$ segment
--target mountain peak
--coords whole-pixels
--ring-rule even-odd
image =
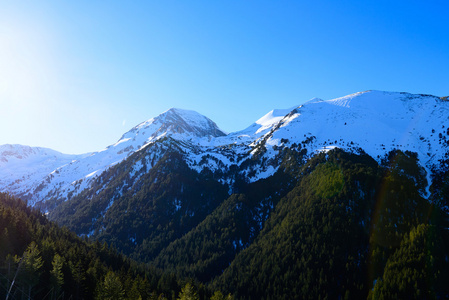
[[[148,120],[138,125],[132,129],[139,130],[152,129],[155,131],[150,135],[154,137],[167,134],[181,134],[198,137],[216,137],[225,135],[212,120],[194,111],[177,108],[172,108],[153,118]]]
[[[115,147],[121,144],[121,147],[132,142],[132,147],[126,146],[127,148],[136,150],[143,146],[164,136],[174,136],[181,139],[196,138],[206,138],[217,137],[226,135],[212,120],[194,111],[177,108],[172,108],[157,116],[141,123],[134,127],[123,135],[116,144],[112,145]]]

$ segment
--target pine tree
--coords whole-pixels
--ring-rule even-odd
[[[38,248],[36,243],[33,241],[27,248],[24,253],[22,258],[15,257],[16,262],[20,262],[20,260],[23,260],[22,264],[22,268],[19,272],[18,275],[20,279],[19,281],[23,283],[23,288],[28,291],[28,298],[31,299],[31,292],[32,288],[38,284],[40,277],[41,273],[41,269],[43,265],[43,261],[40,255],[40,252]]]
[[[108,271],[108,272],[105,277],[104,281],[101,285],[98,292],[97,299],[106,300],[118,300],[125,299],[124,297],[125,295],[123,287],[119,277],[112,271]]]
[[[199,297],[193,285],[189,283],[187,283],[182,289],[180,294],[179,295],[178,300],[199,300]]]
[[[61,290],[62,284],[63,286],[64,280],[62,270],[62,269],[64,262],[64,258],[59,255],[60,254],[55,254],[52,264],[52,269],[50,272],[50,278],[51,286],[53,289],[53,299],[57,298]]]
[[[216,291],[210,299],[211,300],[232,300],[235,298],[230,294],[229,294],[226,296],[223,295],[221,291]]]

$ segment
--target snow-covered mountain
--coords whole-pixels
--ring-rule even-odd
[[[44,199],[55,198],[64,200],[88,187],[94,177],[110,167],[122,161],[131,154],[152,143],[165,137],[170,137],[180,140],[187,140],[191,141],[203,138],[209,140],[216,137],[225,135],[213,121],[193,111],[172,108],[156,117],[148,120],[136,126],[123,135],[117,142],[100,151],[81,155],[66,155],[49,149],[15,145],[6,145],[0,146],[0,191],[9,192],[28,200],[31,206]]]
[[[0,186],[2,191],[7,191],[14,194],[21,194],[25,187],[39,186],[41,180],[59,168],[84,157],[87,155],[69,155],[45,148],[6,144],[0,146]]]
[[[449,101],[435,96],[404,93],[375,91],[366,91],[327,101],[315,98],[297,107],[285,110],[273,110],[244,130],[214,139],[213,147],[204,150],[213,158],[204,163],[210,168],[214,168],[217,160],[227,165],[231,164],[230,159],[233,155],[248,152],[252,155],[262,152],[267,161],[274,160],[281,149],[294,146],[306,149],[309,157],[320,151],[327,151],[336,147],[349,151],[363,151],[378,160],[393,149],[416,152],[423,167],[430,169],[438,165],[440,160],[448,157],[449,135]],[[268,177],[276,171],[276,162],[255,166],[250,181]],[[227,145],[238,145],[232,154],[216,150]],[[195,162],[205,154],[201,154],[199,158],[192,159],[191,165],[199,171],[202,166],[196,167]]]
[[[439,164],[440,160],[448,158],[449,132],[449,101],[435,96],[392,92],[366,91],[327,101],[315,98],[297,107],[281,110],[273,110],[242,131],[226,134],[218,128],[214,122],[196,112],[178,109],[171,109],[158,116],[136,126],[126,133],[114,144],[98,152],[77,156],[65,155],[48,149],[6,145],[0,147],[0,191],[7,191],[27,199],[31,205],[49,199],[64,201],[90,187],[95,178],[110,167],[122,162],[134,153],[167,139],[174,141],[191,169],[201,172],[205,169],[222,174],[221,182],[232,185],[236,170],[250,182],[273,175],[279,167],[281,149],[288,147],[303,151],[306,158],[320,151],[327,151],[336,147],[355,152],[362,150],[377,160],[393,149],[408,150],[417,153],[420,164],[429,172]],[[142,170],[137,166],[133,170]]]

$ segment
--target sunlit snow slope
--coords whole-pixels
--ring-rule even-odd
[[[288,139],[290,143],[301,141],[306,137],[313,137],[314,150],[320,151],[334,147],[339,147],[347,149],[361,148],[371,156],[376,158],[393,149],[409,150],[417,153],[422,164],[434,164],[446,154],[448,148],[449,102],[435,96],[375,91],[368,91],[326,101],[310,101],[295,109],[280,122],[280,127],[273,132],[265,142],[269,145],[281,145],[280,139]]]

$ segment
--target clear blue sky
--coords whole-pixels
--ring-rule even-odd
[[[168,1],[0,1],[0,144],[13,143],[52,148],[65,153],[81,153],[100,150],[118,140],[122,134],[137,124],[173,107],[195,110],[214,120],[223,130],[230,132],[243,129],[272,109],[299,105],[313,97],[330,99],[369,89],[431,94],[439,96],[449,95],[449,1]]]

